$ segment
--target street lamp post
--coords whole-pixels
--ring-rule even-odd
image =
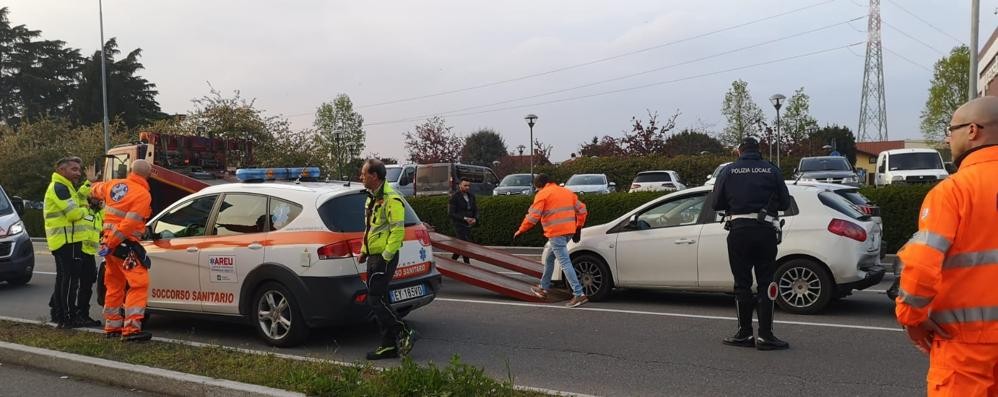
[[[534,173],[534,142],[532,129],[535,124],[535,120],[539,117],[533,114],[528,114],[525,118],[530,129],[530,140],[529,144],[530,154],[530,173],[533,179]]]
[[[777,117],[776,124],[776,163],[777,167],[780,167],[780,144],[781,140],[780,119],[780,110],[782,103],[786,98],[783,94],[776,94],[772,96],[771,95],[770,100],[776,110]]]
[[[103,113],[103,122],[104,142],[105,154],[109,151],[110,146],[109,123],[107,105],[107,92],[105,58],[105,53],[104,48],[105,46],[103,28],[102,5],[102,0],[99,0],[100,37],[101,41],[100,46],[101,68],[101,83],[102,91]]]
[[[525,146],[521,144],[522,145],[517,146],[518,152],[519,152],[519,156],[522,157],[523,153],[524,149],[525,151]]]

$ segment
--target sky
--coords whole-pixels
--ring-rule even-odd
[[[801,86],[811,98],[811,114],[822,124],[839,124],[857,130],[864,63],[868,3],[861,0],[759,0],[643,1],[551,0],[467,1],[451,0],[358,2],[307,0],[280,2],[255,0],[169,1],[103,0],[104,39],[116,38],[123,53],[142,48],[143,76],[158,87],[158,100],[164,112],[181,115],[194,107],[191,100],[209,94],[209,84],[227,95],[237,90],[269,115],[287,116],[296,130],[312,126],[316,107],[342,93],[349,95],[366,122],[367,154],[406,158],[403,135],[430,115],[441,115],[460,137],[488,127],[501,133],[510,151],[530,140],[524,115],[537,114],[534,138],[554,146],[553,161],[563,160],[594,136],[623,136],[634,116],[646,119],[650,110],[664,118],[679,110],[676,132],[686,127],[707,127],[719,132],[727,124],[719,109],[732,80],[745,80],[754,99],[771,120],[776,115],[767,98],[778,92],[788,97]],[[883,57],[889,139],[920,139],[919,116],[926,99],[934,62],[970,36],[970,0],[883,0],[881,5]],[[98,0],[5,0],[11,23],[42,31],[42,38],[62,40],[87,55],[100,47]],[[979,43],[982,47],[998,23],[998,0],[982,0]]]

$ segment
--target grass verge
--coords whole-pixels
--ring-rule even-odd
[[[484,374],[483,370],[460,362],[456,356],[443,368],[431,363],[424,367],[406,358],[399,367],[377,371],[369,365],[353,367],[321,362],[302,361],[274,356],[245,353],[219,346],[199,347],[156,341],[126,344],[116,340],[106,340],[98,333],[55,329],[47,325],[0,321],[0,340],[12,343],[193,374],[265,386],[320,396],[545,396],[540,393],[515,390],[510,381],[497,381]]]

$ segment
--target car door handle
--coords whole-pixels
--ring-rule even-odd
[[[194,246],[191,246],[186,249],[186,251],[189,253],[195,253],[199,251],[199,249],[198,248]]]
[[[263,245],[258,242],[254,242],[248,245],[248,247],[249,249],[256,250],[263,248]]]
[[[678,245],[681,244],[692,244],[696,243],[696,240],[688,239],[678,239],[673,242]]]

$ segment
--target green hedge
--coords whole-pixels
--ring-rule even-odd
[[[472,237],[475,242],[485,245],[508,246],[543,246],[546,241],[542,234],[540,225],[535,226],[531,231],[519,237],[514,241],[512,237],[524,218],[532,201],[532,196],[480,196],[478,202],[481,218],[477,227],[472,228]],[[608,222],[645,203],[663,194],[663,192],[642,192],[633,194],[625,193],[614,193],[606,195],[585,195],[580,198],[586,204],[589,214],[586,225],[596,225]],[[447,213],[448,200],[447,196],[409,198],[408,201],[423,222],[431,224],[437,232],[447,235],[454,235],[453,227]]]
[[[45,237],[43,214],[41,210],[26,208],[22,220],[30,237]]]
[[[890,254],[896,253],[900,248],[917,230],[917,221],[920,208],[925,196],[933,186],[917,186],[893,185],[881,188],[867,187],[860,191],[872,201],[881,207],[881,214],[884,224],[884,233],[883,237],[886,244],[885,251]]]

